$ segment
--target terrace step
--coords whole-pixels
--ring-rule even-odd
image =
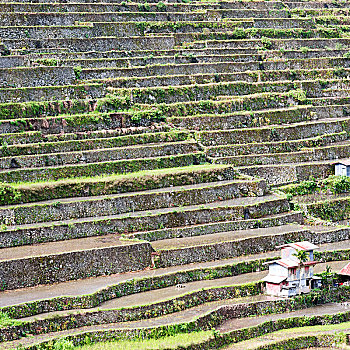
[[[233,164],[240,167],[254,164],[259,165],[294,163],[300,163],[314,161],[333,160],[340,158],[348,158],[350,155],[350,141],[343,141],[337,143],[324,146],[310,148],[296,152],[292,152],[261,154],[251,154],[243,156],[221,157],[215,158],[214,162],[229,164]]]
[[[9,68],[19,66],[52,65],[77,65],[81,61],[87,64],[92,64],[94,61],[99,62],[105,60],[114,60],[116,63],[126,61],[125,65],[134,60],[137,62],[149,64],[154,58],[159,60],[163,57],[166,59],[171,57],[174,59],[185,59],[189,57],[202,57],[202,59],[212,56],[224,56],[228,55],[234,57],[238,60],[246,60],[252,55],[259,56],[257,49],[245,49],[237,50],[236,54],[232,54],[232,50],[226,49],[207,49],[185,49],[163,50],[145,50],[139,51],[135,50],[131,50],[127,52],[114,50],[110,51],[65,52],[55,53],[21,54],[0,57],[0,67],[5,68]],[[337,55],[337,51],[329,51],[333,57],[342,56],[348,51],[344,50]],[[322,57],[321,52],[315,50],[319,55],[316,57]]]
[[[238,27],[253,27],[255,22],[247,20],[248,21],[228,21],[223,24],[211,21],[180,21],[175,24],[166,21],[144,22],[141,24],[133,21],[112,23],[108,22],[91,22],[73,25],[31,26],[0,26],[0,36],[15,40],[22,38],[38,39],[47,38],[84,38],[105,37],[107,32],[109,36],[121,37],[130,36],[142,36],[146,34],[177,33],[202,33],[209,30],[212,32],[226,32],[231,31]]]
[[[145,211],[136,211],[125,214],[111,215],[99,217],[90,217],[78,219],[43,223],[37,223],[22,225],[9,225],[2,228],[0,234],[3,247],[10,247],[16,245],[31,244],[46,241],[55,241],[93,236],[101,236],[116,233],[130,233],[141,231],[157,230],[167,228],[172,228],[225,221],[226,220],[231,221],[253,219],[261,218],[272,215],[286,213],[289,209],[289,205],[287,200],[283,197],[272,194],[261,197],[252,197],[238,198],[224,201],[220,201],[198,205],[193,205],[181,207],[161,208]],[[289,217],[294,220],[294,216]],[[250,225],[253,223],[246,223]]]
[[[45,343],[58,337],[62,337],[78,335],[82,333],[82,335],[89,335],[90,332],[98,332],[102,334],[108,329],[112,332],[118,333],[118,330],[122,330],[131,326],[133,329],[148,328],[152,325],[154,327],[174,324],[172,321],[175,317],[180,322],[190,322],[194,320],[193,313],[202,317],[206,314],[214,313],[217,309],[233,309],[239,305],[239,300],[235,299],[230,300],[223,300],[209,303],[192,308],[189,310],[177,312],[172,314],[151,320],[147,320],[122,323],[112,323],[104,325],[83,327],[83,329],[73,329],[64,331],[57,333],[50,333],[38,336],[23,338],[12,342],[2,343],[3,349],[11,349],[22,345],[27,347],[36,344]],[[327,305],[314,306],[309,309],[310,313],[321,316],[324,315],[332,315],[340,312],[344,310],[344,305],[332,303]],[[259,324],[265,322],[266,318],[261,317],[256,318],[251,317],[240,319],[235,319],[236,327],[228,323],[225,325],[230,329],[236,329],[245,328],[244,324]],[[271,317],[275,320],[286,318],[301,316],[305,315],[305,309],[289,313],[275,314]],[[257,302],[264,299],[248,297],[241,301],[253,301]]]
[[[121,37],[117,38],[113,37],[101,37],[76,39],[72,38],[60,39],[48,39],[44,38],[39,40],[33,39],[3,40],[3,45],[10,50],[23,50],[23,46],[28,50],[33,50],[36,52],[42,50],[46,52],[51,49],[57,50],[57,48],[65,48],[65,51],[75,52],[90,51],[108,51],[113,49],[122,50],[143,50],[141,49],[155,50],[158,48],[162,50],[170,50],[174,48],[175,42],[174,36],[158,35],[159,36],[139,37]]]
[[[260,81],[266,82],[271,81],[275,81],[302,80],[311,79],[315,80],[320,79],[326,75],[334,79],[339,79],[339,73],[343,77],[350,77],[350,70],[346,68],[342,69],[335,68],[321,69],[314,69],[311,71],[307,69],[301,69],[296,71],[292,70],[255,71],[251,72],[228,72],[230,68],[226,68],[229,62],[223,62],[215,64],[203,63],[202,73],[198,72],[197,64],[193,63],[191,65],[195,71],[186,75],[179,74],[159,76],[155,76],[150,73],[150,76],[124,77],[119,77],[108,80],[106,79],[92,79],[84,81],[88,84],[104,83],[113,88],[130,88],[134,87],[138,88],[142,87],[149,88],[157,86],[163,86],[172,85],[177,86],[195,84],[204,84],[210,82],[214,83],[223,82],[227,82],[244,81],[253,83]],[[207,69],[215,67],[216,73],[211,72]],[[184,63],[182,66],[187,67]]]
[[[169,2],[162,5],[157,4],[157,2],[149,3],[148,2],[146,7],[143,3],[139,4],[135,1],[121,4],[119,1],[109,1],[108,3],[101,1],[90,2],[84,1],[76,1],[61,3],[51,3],[43,1],[36,3],[31,3],[30,1],[22,2],[12,2],[1,1],[1,12],[37,12],[42,13],[44,12],[59,13],[63,10],[69,13],[80,12],[88,13],[89,12],[95,13],[112,12],[133,12],[145,10],[149,12],[159,12],[160,8],[164,12],[191,12],[197,10],[201,10],[216,8],[220,8],[220,4],[207,4],[198,2],[186,3],[173,3]]]
[[[201,69],[218,66],[220,72],[222,72],[223,67],[229,67],[232,72],[256,71],[261,70],[265,71],[286,70],[295,68],[302,69],[319,69],[337,66],[349,67],[350,58],[340,57],[328,58],[296,59],[291,59],[287,61],[282,60],[274,62],[270,61],[262,62],[257,61],[243,62],[204,63],[202,63],[203,68]],[[81,80],[105,79],[107,73],[110,78],[117,78],[133,76],[148,76],[161,74],[164,75],[164,70],[167,66],[168,68],[167,74],[169,74],[169,65],[154,65],[156,66],[128,68],[117,68],[83,69],[81,72]],[[175,75],[180,73],[185,75],[187,70],[191,69],[188,73],[193,74],[200,73],[195,69],[199,65],[189,64],[171,64],[171,74]],[[204,69],[202,72],[206,72]]]
[[[1,202],[4,204],[8,204],[30,203],[58,199],[64,197],[68,198],[92,196],[100,196],[140,191],[150,190],[175,186],[195,185],[214,182],[230,180],[237,180],[237,183],[249,183],[254,187],[254,183],[264,189],[264,184],[259,180],[255,180],[249,177],[243,176],[238,176],[231,166],[221,165],[203,164],[205,165],[196,165],[177,168],[164,169],[120,175],[101,176],[85,178],[69,179],[53,182],[39,182],[27,183],[11,186],[20,196],[7,200]],[[259,193],[258,187],[254,193]]]
[[[345,131],[337,133],[329,134],[324,134],[319,136],[295,140],[280,141],[272,142],[250,143],[239,145],[229,145],[208,147],[206,150],[208,157],[218,158],[233,157],[240,155],[246,155],[253,154],[257,155],[262,154],[269,154],[280,153],[295,152],[310,148],[322,146],[327,146],[344,141],[348,139],[348,135]]]
[[[75,107],[72,101],[49,101],[42,103],[39,102],[34,105],[29,103],[21,104],[16,103],[4,104],[4,108],[1,115],[4,119],[0,125],[1,139],[11,139],[13,134],[17,134],[26,132],[23,137],[29,132],[36,131],[42,135],[43,141],[47,141],[51,139],[64,139],[65,135],[73,139],[72,134],[76,134],[75,138],[88,138],[94,135],[113,133],[113,130],[117,130],[116,133],[125,134],[136,133],[139,127],[147,128],[151,131],[159,131],[163,129],[171,129],[167,125],[156,123],[157,117],[153,123],[152,117],[147,121],[143,121],[143,125],[138,125],[137,121],[133,121],[134,112],[99,112],[93,109],[98,108],[96,100],[88,99],[83,102],[83,100],[72,100],[76,103]],[[18,119],[19,115],[20,106],[22,106],[22,119]],[[154,110],[143,110],[144,113],[154,114]]]
[[[272,60],[276,58],[297,59],[329,57],[342,57],[348,52],[349,48],[345,45],[339,44],[342,48],[338,49],[328,47],[321,49],[313,49],[306,46],[300,49],[278,50],[265,50],[261,52],[258,47],[254,48],[236,48],[234,55],[229,48],[182,48],[178,48],[171,50],[145,50],[139,51],[135,50],[131,50],[127,52],[114,50],[110,51],[65,52],[37,53],[29,53],[18,55],[4,56],[0,57],[0,65],[4,68],[8,67],[42,64],[63,64],[62,62],[81,60],[123,59],[141,58],[145,61],[151,57],[156,58],[167,57],[167,56],[180,59],[181,57],[185,58],[189,56],[196,57],[203,57],[203,59],[208,56],[222,56],[229,55],[238,59],[242,56],[243,58],[250,55],[262,56],[266,60]]]
[[[196,150],[198,146],[195,142],[189,142],[173,147],[167,147],[170,154],[146,158],[133,158],[129,159],[99,161],[94,152],[91,152],[91,157],[96,157],[95,161],[81,164],[64,165],[63,161],[62,165],[50,166],[46,164],[42,167],[34,168],[36,167],[11,170],[2,170],[0,173],[0,181],[13,183],[22,182],[35,182],[36,179],[47,180],[56,180],[66,178],[71,178],[89,176],[95,176],[103,174],[122,174],[146,170],[153,170],[163,168],[169,168],[186,166],[191,165],[198,165],[205,162],[206,158],[204,153]],[[105,156],[108,160],[108,151],[105,151]],[[186,153],[179,153],[180,149]],[[157,147],[154,150],[156,151]]]
[[[304,47],[308,47],[310,49],[336,49],[337,46],[341,45],[346,47],[350,47],[350,40],[345,38],[319,38],[303,39],[299,38],[287,39],[278,39],[270,38],[269,49],[272,50],[299,50]],[[214,40],[200,41],[196,42],[193,48],[200,48],[205,47],[213,49],[214,48],[229,48],[233,49],[240,48],[254,48],[258,47],[263,48],[261,40],[257,39],[252,39],[248,40],[244,40],[244,45],[241,40]]]
[[[304,219],[301,212],[288,212],[284,213],[271,215],[258,219],[260,220],[252,219],[247,219],[232,221],[208,223],[206,224],[199,224],[191,226],[168,228],[151,231],[137,232],[130,234],[124,235],[126,238],[146,240],[151,242],[165,239],[189,237],[193,237],[223,232],[245,230],[277,226],[285,225],[291,223],[304,224]]]
[[[249,128],[211,131],[198,132],[198,138],[203,145],[209,146],[232,145],[242,145],[253,142],[258,143],[284,141],[303,139],[330,134],[340,133],[344,131],[349,132],[350,122],[349,118],[327,118],[315,121],[310,121],[299,123],[295,123],[287,125],[275,125],[272,123],[267,126],[256,128]]]
[[[137,139],[147,139],[147,134],[163,133],[165,134],[169,132],[170,127],[164,123],[153,123],[148,126],[136,126],[128,125],[128,119],[131,121],[130,115],[122,113],[112,113],[115,117],[120,119],[119,124],[113,128],[109,125],[110,129],[105,129],[89,130],[87,125],[85,126],[86,130],[79,131],[78,125],[73,124],[75,128],[70,133],[68,125],[63,125],[60,133],[50,133],[39,131],[31,131],[12,133],[8,133],[0,134],[1,143],[6,145],[11,152],[17,153],[15,147],[23,148],[25,150],[27,144],[48,143],[65,142],[74,144],[74,141],[81,140],[83,145],[85,140],[96,140],[112,138],[119,138],[127,143],[132,143],[131,136],[133,136]],[[59,124],[60,119],[56,118],[55,122]],[[54,118],[45,119],[49,122]],[[102,115],[95,114],[97,117]],[[3,149],[3,154],[7,154],[6,153]],[[2,124],[6,124],[5,120]],[[111,113],[109,116],[112,119]],[[152,134],[149,139],[152,139]],[[130,138],[128,142],[128,137]]]
[[[145,158],[150,158],[173,155],[194,153],[199,151],[197,144],[193,141],[181,141],[179,142],[164,142],[160,144],[139,145],[126,147],[107,148],[103,148],[96,150],[87,150],[67,152],[61,150],[57,153],[38,154],[6,157],[0,158],[0,166],[3,170],[0,174],[0,178],[9,172],[3,169],[18,169],[22,168],[26,170],[33,168],[50,167],[67,165],[96,163],[99,162],[126,160],[133,160]]]
[[[282,9],[286,7],[281,1],[272,1],[266,2],[254,0],[248,3],[243,2],[239,2],[221,1],[218,5],[223,8],[231,8],[244,9],[248,8],[255,9]],[[43,12],[47,7],[49,10],[51,5],[58,6],[63,4],[49,2],[48,0],[41,0],[37,3],[32,4],[31,0],[25,0],[19,3],[12,0],[2,0],[1,3],[10,6],[16,6],[24,4],[26,6],[31,6],[37,4],[43,5]],[[99,6],[104,6],[107,4],[102,0],[97,0],[92,3],[88,0],[67,0],[64,4],[64,6],[84,6]],[[184,3],[173,1],[166,3],[167,6],[172,6],[176,8],[186,7],[191,8],[194,6],[209,6],[206,4],[201,2],[195,1],[188,3]],[[130,3],[122,4],[123,1],[116,0],[112,0],[107,3],[111,6],[131,6],[140,2],[134,1]],[[150,6],[158,4],[158,1],[148,3]],[[331,6],[333,2],[325,2],[332,7],[338,7],[336,6]],[[295,7],[295,3],[291,2],[287,3],[292,5],[291,6]],[[216,3],[211,3],[209,7],[216,6]],[[311,2],[310,1],[311,5],[320,3],[316,2]],[[300,2],[300,6],[304,5]],[[140,3],[144,4],[141,0]],[[315,8],[311,6],[310,8]]]
[[[336,229],[324,228],[318,231],[314,230],[312,226],[305,226],[298,224],[288,224],[271,227],[223,232],[198,236],[168,239],[151,242],[152,246],[157,252],[159,257],[156,261],[157,266],[164,267],[206,261],[236,257],[242,257],[246,255],[255,254],[274,250],[279,246],[291,241],[309,241],[317,243],[334,242],[335,246],[341,240],[349,240],[349,232],[345,233],[340,239],[340,230]]]
[[[152,242],[152,246],[159,255],[159,260],[157,260],[157,266],[163,267],[186,264],[197,262],[231,258],[252,254],[252,249],[254,253],[274,250],[277,245],[284,244],[286,240],[297,241],[305,240],[305,236],[310,236],[310,232],[308,232],[299,225],[292,225],[253,229],[230,232],[222,232],[203,236],[168,239]]]
[[[167,187],[159,189],[146,191],[130,192],[126,194],[118,194],[90,197],[60,198],[59,201],[55,200],[5,207],[0,207],[0,224],[23,225],[43,222],[76,219],[87,217],[114,215],[137,211],[153,210],[163,208],[203,204],[219,201],[224,201],[239,197],[250,195],[264,196],[266,190],[264,181],[225,180],[227,181],[213,182],[205,184],[194,184],[181,186]]]
[[[254,165],[237,167],[237,170],[242,173],[248,175],[263,178],[271,185],[282,185],[295,182],[299,182],[309,180],[310,176],[322,179],[334,174],[334,163],[343,160],[340,158],[335,158],[333,159],[318,161],[313,161],[307,160],[300,163],[283,163],[282,168],[280,164]]]
[[[189,133],[185,131],[159,132],[155,133],[144,133],[113,137],[113,131],[108,132],[96,132],[85,135],[86,139],[67,140],[49,141],[49,135],[47,135],[45,144],[40,139],[40,143],[31,143],[10,145],[4,150],[0,150],[0,157],[31,155],[80,151],[89,150],[94,149],[94,150],[118,147],[124,147],[147,144],[153,144],[165,142],[184,141],[190,137]],[[64,138],[65,134],[61,136]],[[96,136],[95,138],[90,136]]]
[[[41,284],[50,284],[69,280],[129,271],[143,270],[151,265],[151,255],[152,249],[148,243],[139,243],[120,240],[120,236],[116,235],[112,235],[101,238],[92,237],[66,241],[65,243],[59,242],[43,243],[37,246],[9,248],[1,249],[0,270],[1,281],[3,289],[15,289],[23,287],[29,287]],[[41,273],[37,274],[39,268]]]
[[[287,123],[295,123],[312,120],[318,120],[324,118],[337,118],[346,116],[348,107],[346,105],[340,106],[303,106],[302,105],[289,107],[250,112],[244,112],[224,113],[220,115],[208,114],[201,114],[184,117],[169,117],[168,121],[174,125],[181,128],[206,131],[209,130],[230,130],[239,127],[254,127],[263,126],[269,123],[276,125]]]

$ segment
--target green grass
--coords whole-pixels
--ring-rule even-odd
[[[22,323],[21,321],[16,320],[9,317],[8,314],[4,313],[0,311],[0,328],[5,327],[18,325]]]
[[[340,331],[349,330],[350,328],[350,322],[346,322],[344,323],[328,325],[308,326],[297,328],[296,328],[281,330],[275,333],[276,334],[280,333],[283,334],[295,334],[299,333],[301,334],[305,333],[318,332],[326,332],[335,330],[336,331]]]
[[[46,186],[69,183],[80,183],[81,181],[88,182],[102,182],[125,179],[136,178],[140,178],[144,176],[154,176],[166,174],[175,174],[180,173],[186,171],[196,171],[212,169],[220,169],[229,168],[231,165],[217,164],[213,164],[205,163],[207,164],[196,165],[192,165],[184,167],[172,168],[168,168],[149,170],[145,170],[137,172],[125,174],[116,174],[96,176],[87,177],[87,176],[80,177],[55,181],[47,180],[42,180],[38,179],[34,182],[23,182],[11,183],[11,186],[15,188],[23,188],[32,187],[38,185],[45,184]]]
[[[344,339],[344,334],[349,333],[350,327],[350,322],[344,322],[344,323],[324,325],[311,326],[307,326],[287,329],[280,330],[275,332],[269,333],[268,338],[266,335],[240,342],[236,344],[232,349],[239,350],[243,350],[252,349],[258,346],[266,346],[266,349],[269,345],[276,344],[281,341],[285,340],[292,339],[304,336],[309,336],[327,334],[334,334],[339,337],[339,342],[340,342],[336,348],[346,349],[350,349],[350,347],[346,347],[343,343]],[[332,349],[334,348],[327,347],[323,349]],[[318,349],[317,347],[312,349]],[[229,348],[224,348],[227,350]]]
[[[199,332],[195,332],[188,334],[179,334],[174,336],[157,339],[135,340],[125,340],[116,342],[98,343],[89,345],[85,345],[75,349],[86,350],[132,350],[141,349],[139,350],[155,349],[159,350],[164,349],[175,349],[180,346],[187,346],[191,344],[201,342],[206,340],[213,336],[213,331],[203,331]]]

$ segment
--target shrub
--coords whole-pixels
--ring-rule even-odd
[[[326,179],[323,181],[326,188],[330,190],[333,194],[336,194],[350,192],[350,178],[346,176],[330,176],[330,177]]]
[[[272,49],[272,42],[269,38],[265,37],[262,37],[261,40],[262,45],[264,49],[268,49],[266,50]]]
[[[72,342],[65,339],[62,339],[54,344],[54,350],[74,350],[74,346]]]
[[[2,183],[0,183],[0,204],[2,205],[6,205],[10,204],[17,203],[21,196],[20,192],[14,188],[9,185]]]

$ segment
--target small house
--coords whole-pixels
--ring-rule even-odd
[[[263,279],[266,283],[266,288],[267,294],[278,296],[290,297],[298,294],[310,292],[313,288],[319,288],[321,282],[319,278],[314,276],[314,265],[318,264],[314,259],[314,249],[319,247],[307,241],[290,243],[280,246],[281,250],[281,259],[267,262],[269,266],[269,274]],[[306,261],[300,262],[296,254],[301,250],[306,251]]]
[[[350,159],[343,159],[345,160],[341,160],[336,163],[335,164],[335,175],[338,176],[346,176],[350,177]]]
[[[347,264],[340,270],[339,275],[340,280],[342,284],[349,285],[350,283],[350,262]]]

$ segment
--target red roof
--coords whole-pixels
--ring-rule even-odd
[[[307,262],[303,262],[303,265],[307,266],[310,265],[315,265],[319,263],[319,261],[305,261]]]
[[[263,264],[267,264],[269,265],[275,263],[288,268],[292,268],[297,267],[299,266],[299,262],[295,260],[289,259],[278,259],[280,260],[269,261]],[[320,262],[316,261],[307,261],[302,264],[306,266],[310,265],[314,265]],[[350,269],[348,270],[350,271]],[[348,273],[350,274],[350,272]]]
[[[298,267],[299,263],[295,261],[290,259],[280,259],[275,262],[285,267],[289,268]]]
[[[319,247],[307,241],[301,241],[303,242],[290,243],[279,246],[280,247],[282,248],[287,247],[291,247],[297,250],[307,250],[305,251],[313,250]]]
[[[342,164],[347,166],[350,165],[350,159],[342,159],[337,161],[333,164]]]
[[[339,273],[339,274],[344,275],[350,276],[350,262],[345,266],[343,267]]]

